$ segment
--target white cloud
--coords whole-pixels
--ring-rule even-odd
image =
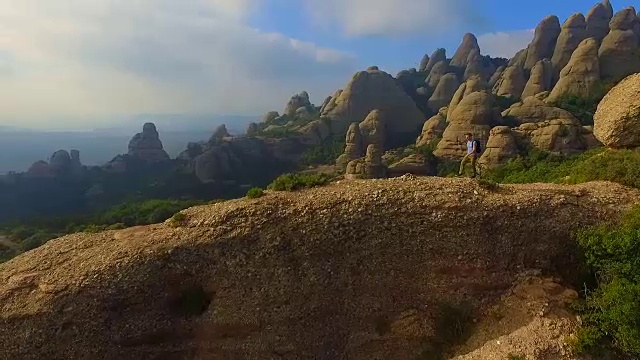
[[[319,102],[344,82],[357,69],[352,55],[272,33],[265,33],[246,25],[246,19],[261,6],[260,0],[0,0],[0,94],[0,124],[9,124],[12,119],[37,118],[45,125],[48,117],[66,116],[68,125],[78,125],[85,118],[134,113],[182,112],[252,114],[284,106],[289,96],[305,89]]]
[[[427,31],[432,34],[447,31],[464,24],[468,24],[477,21],[479,12],[475,9],[476,3],[470,0],[307,0],[310,12],[314,17],[316,22],[325,26],[333,26],[337,24],[349,36],[372,35],[394,35]]]
[[[533,38],[535,29],[529,29],[527,30],[519,30],[513,31],[488,33],[478,36],[478,43],[483,54],[490,55],[494,57],[498,57],[511,58],[519,51],[527,47]]]

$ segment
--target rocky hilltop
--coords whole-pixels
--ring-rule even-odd
[[[615,218],[640,198],[640,193],[612,183],[595,182],[577,186],[533,184],[488,189],[469,179],[400,178],[378,181],[347,181],[298,193],[269,192],[260,199],[240,199],[185,210],[183,218],[161,224],[93,234],[81,233],[66,236],[0,265],[0,346],[6,359],[64,358],[87,359],[195,358],[274,359],[322,358],[379,359],[408,359],[420,354],[434,333],[437,303],[467,301],[477,317],[507,292],[522,273],[540,272],[572,278],[571,234],[579,228]],[[537,338],[530,346],[547,353],[561,350]],[[542,287],[559,296],[553,286]],[[491,339],[476,338],[477,345]],[[553,321],[545,317],[534,321]]]

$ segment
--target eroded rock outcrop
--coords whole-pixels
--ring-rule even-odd
[[[520,99],[521,97],[527,82],[523,68],[516,66],[509,66],[504,71],[499,81],[493,86],[493,92],[497,95],[516,99]]]
[[[507,126],[496,126],[490,130],[489,138],[486,144],[486,148],[478,161],[478,166],[482,168],[492,169],[504,164],[509,160],[515,157],[519,154],[516,137],[512,130]]]
[[[595,38],[589,38],[582,41],[571,57],[569,63],[562,69],[559,80],[549,95],[548,101],[552,102],[556,101],[562,97],[571,95],[583,98],[592,98],[601,85],[600,78],[600,65],[598,55],[598,44]]]
[[[539,60],[531,71],[530,77],[525,86],[521,96],[522,99],[526,99],[527,97],[536,95],[536,94],[551,90],[553,75],[553,67],[551,61],[547,59]]]
[[[429,89],[435,89],[439,83],[442,77],[449,72],[449,66],[447,61],[440,61],[434,65],[429,74],[429,75],[425,81],[425,83]]]
[[[506,120],[508,119],[510,123],[516,124],[533,123],[555,120],[563,120],[576,121],[575,117],[569,112],[563,109],[553,106],[553,105],[542,100],[538,96],[533,96],[527,98],[520,102],[513,105],[508,109],[502,112],[502,117]]]
[[[155,124],[151,123],[145,123],[142,132],[135,135],[130,141],[128,147],[128,154],[131,158],[145,162],[159,162],[169,160],[169,155],[165,152],[157,130]]]
[[[301,108],[304,108],[311,111],[312,105],[310,102],[309,95],[306,91],[303,91],[298,94],[293,95],[286,105],[284,112],[284,114],[291,117],[296,115],[296,111]]]
[[[431,72],[434,66],[440,62],[446,61],[447,59],[446,54],[446,50],[443,48],[437,48],[432,54],[426,66],[424,71],[429,72]]]
[[[367,146],[365,157],[349,162],[346,169],[345,179],[378,179],[385,178],[387,174],[387,169],[382,160],[382,149],[374,143]]]
[[[270,123],[274,121],[276,119],[280,117],[280,114],[276,111],[269,111],[264,115],[262,119],[262,123]]]
[[[473,137],[484,145],[488,139],[490,129],[501,122],[501,116],[498,109],[493,95],[485,91],[478,91],[470,94],[463,99],[454,110],[450,118],[447,119],[449,123],[443,134],[443,138],[438,144],[434,154],[439,157],[448,158],[457,158],[462,157],[465,153],[466,146],[465,141],[465,133],[470,132],[475,135]]]
[[[500,67],[496,69],[496,70],[489,80],[488,84],[489,88],[493,88],[496,84],[501,78],[506,68],[506,66],[500,66]]]
[[[608,82],[616,82],[631,74],[640,72],[640,20],[637,16],[634,8],[629,7],[622,10],[615,15],[610,23],[611,30],[602,41],[599,51],[600,74],[603,81]]]
[[[346,167],[348,163],[352,161],[363,157],[364,153],[363,140],[359,125],[356,123],[352,123],[349,128],[346,135],[345,144],[345,148],[344,152],[336,161],[337,165],[341,167]]]
[[[430,58],[428,54],[425,54],[421,60],[418,70],[418,71],[423,72],[427,70],[427,66],[429,65]]]
[[[600,43],[610,31],[609,24],[613,16],[613,9],[609,1],[607,0],[595,5],[589,12],[586,17],[587,29],[587,36],[595,38]]]
[[[488,86],[484,80],[477,76],[475,76],[462,83],[457,90],[453,96],[449,104],[447,114],[447,118],[451,117],[453,112],[457,106],[462,100],[466,96],[474,92],[479,91],[487,90]]]
[[[466,33],[463,37],[462,43],[459,46],[452,58],[449,65],[456,68],[460,70],[458,71],[464,72],[464,70],[467,66],[470,54],[475,51],[475,52],[480,53],[480,49],[478,45],[477,39],[474,35],[470,33]]]
[[[447,108],[443,108],[440,112],[431,118],[426,121],[423,127],[421,134],[416,141],[416,147],[431,146],[441,139],[443,133],[447,126],[446,113]]]
[[[526,146],[530,149],[535,149],[561,155],[573,155],[583,152],[588,149],[588,143],[584,133],[584,129],[577,120],[561,119],[557,119],[540,122],[522,124],[515,130],[523,135]]]
[[[387,177],[397,177],[409,174],[419,176],[431,176],[435,174],[435,167],[423,154],[412,154],[388,166],[387,173]]]
[[[388,114],[380,110],[376,109],[368,114],[364,121],[359,124],[359,127],[362,138],[363,148],[365,148],[372,144],[381,149],[385,148],[387,137]]]
[[[578,47],[583,40],[587,38],[587,24],[584,16],[580,13],[575,13],[566,20],[562,27],[562,29],[557,41],[554,53],[551,59],[554,73],[553,79],[553,83],[558,81],[560,72],[569,62],[573,53]]]
[[[537,62],[543,59],[551,59],[553,55],[558,37],[561,32],[561,28],[559,20],[557,16],[553,15],[544,18],[538,25],[535,30],[534,37],[528,47],[526,60],[524,66],[524,70],[531,70]]]
[[[455,93],[460,85],[457,75],[453,73],[448,73],[443,76],[435,89],[428,102],[428,106],[433,112],[437,112],[441,108],[447,106],[451,101]]]
[[[370,112],[376,109],[383,111],[390,121],[385,125],[389,135],[398,138],[402,138],[410,135],[413,139],[417,135],[424,120],[424,116],[413,100],[402,88],[392,76],[382,71],[370,70],[357,73],[336,99],[334,108],[329,106],[322,115],[331,119],[331,129],[334,134],[344,134],[351,123],[356,122],[362,122]]]
[[[596,112],[594,116],[594,135],[604,145],[611,148],[631,148],[640,147],[640,74],[635,74],[627,77],[609,91],[599,104]]]

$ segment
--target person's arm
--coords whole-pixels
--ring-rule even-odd
[[[473,148],[472,150],[472,154],[476,154],[476,152],[477,140],[474,140],[472,144]]]

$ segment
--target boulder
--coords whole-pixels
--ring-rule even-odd
[[[364,147],[373,144],[381,149],[385,148],[387,136],[387,114],[380,110],[376,109],[370,112],[365,119],[359,125],[360,132],[362,136],[362,142]]]
[[[556,46],[551,61],[553,67],[554,75],[552,80],[554,84],[558,81],[560,72],[569,62],[573,53],[578,47],[583,40],[587,38],[587,24],[584,15],[580,13],[575,13],[566,20],[562,27],[562,29],[557,41]]]
[[[431,56],[424,70],[424,71],[429,72],[431,72],[434,66],[440,62],[446,61],[447,60],[446,55],[446,51],[444,48],[440,48],[435,50],[433,54]]]
[[[468,132],[473,133],[476,140],[480,141],[481,145],[487,142],[490,128],[502,122],[494,96],[486,91],[478,91],[470,94],[462,99],[462,100],[456,107],[448,121],[449,123],[443,134],[443,138],[438,144],[434,154],[439,157],[448,158],[459,158],[464,156],[466,147],[464,140],[465,138],[464,134]]]
[[[320,114],[325,114],[333,111],[336,106],[336,102],[342,93],[343,91],[342,89],[338,89],[331,98],[330,100],[324,108],[320,112]]]
[[[635,148],[640,147],[640,74],[633,74],[622,80],[619,84],[612,88],[599,104],[596,112],[594,116],[594,135],[602,144],[610,148]]]
[[[422,59],[419,66],[418,71],[423,72],[427,70],[427,66],[429,65],[430,58],[428,54],[425,54]]]
[[[274,121],[276,119],[280,117],[280,114],[276,111],[270,111],[265,114],[262,119],[262,123],[270,123]]]
[[[591,8],[586,17],[587,29],[587,37],[591,37],[596,39],[599,44],[609,32],[609,23],[613,16],[613,9],[609,1],[605,0]]]
[[[456,91],[460,85],[458,78],[455,73],[448,73],[443,76],[428,101],[428,106],[433,112],[437,112],[441,108],[448,105],[453,97]]]
[[[526,123],[535,123],[554,120],[565,120],[576,121],[575,117],[569,112],[563,109],[554,106],[534,96],[531,96],[518,103],[514,104],[508,109],[502,112],[502,116],[505,120],[509,119],[510,123],[518,125]]]
[[[51,169],[57,173],[66,172],[71,169],[71,157],[69,153],[65,150],[58,150],[51,155],[49,162]]]
[[[470,33],[466,33],[463,37],[462,42],[456,51],[451,60],[449,65],[458,69],[464,70],[467,66],[469,57],[470,54],[475,51],[479,54],[480,50],[477,39],[474,35]]]
[[[331,129],[334,134],[344,134],[351,123],[355,122],[360,123],[375,109],[383,111],[390,121],[385,125],[389,135],[399,138],[403,138],[409,135],[413,138],[417,135],[424,121],[424,116],[413,100],[402,88],[392,76],[382,71],[371,70],[356,73],[345,89],[336,99],[334,108],[329,106],[322,115],[331,120]]]
[[[509,66],[504,71],[499,81],[493,86],[493,92],[497,95],[516,99],[520,99],[521,97],[527,82],[524,71],[520,66]]]
[[[442,135],[447,126],[447,121],[444,113],[441,110],[438,114],[426,121],[423,127],[421,135],[417,138],[416,143],[417,147],[427,146],[431,146],[439,141],[442,137]]]
[[[504,164],[519,154],[516,137],[511,129],[507,126],[497,126],[491,129],[487,143],[483,153],[478,162],[479,168],[492,169]]]
[[[553,103],[562,97],[571,95],[583,98],[591,98],[601,85],[600,78],[600,67],[598,55],[598,43],[596,39],[589,38],[582,41],[571,57],[569,63],[562,69],[559,80],[551,92],[547,101]]]
[[[163,146],[156,128],[155,124],[151,123],[145,123],[142,132],[135,135],[130,141],[128,147],[128,154],[131,158],[145,162],[158,162],[165,161],[170,159],[169,155],[164,151]]]
[[[441,78],[447,73],[449,72],[449,66],[447,61],[440,61],[434,65],[425,81],[427,87],[431,89],[435,89],[439,83]]]
[[[599,49],[600,74],[603,81],[614,83],[633,73],[640,72],[640,40],[638,32],[639,20],[633,8],[629,7],[617,13],[611,21],[611,31],[605,36]]]
[[[500,79],[502,76],[506,68],[506,66],[501,66],[497,68],[497,69],[493,74],[489,80],[488,84],[489,88],[493,88]]]
[[[318,119],[310,122],[298,130],[301,135],[298,139],[304,144],[314,146],[320,145],[327,139],[331,136],[331,130],[328,124],[331,121],[328,119]]]
[[[347,164],[352,161],[363,157],[364,155],[363,140],[359,125],[356,123],[352,123],[349,127],[346,135],[345,144],[345,150],[343,154],[336,160],[337,165],[341,167],[346,167]]]
[[[462,100],[466,96],[474,92],[478,91],[487,90],[487,84],[480,77],[476,76],[469,79],[459,86],[459,87],[453,96],[449,104],[446,118],[450,118],[452,114],[456,107]]]
[[[331,102],[332,98],[332,96],[327,96],[329,97],[326,97],[322,104],[320,108],[319,113],[322,113],[330,102]]]
[[[387,170],[387,177],[399,177],[408,174],[419,176],[431,176],[436,174],[436,170],[432,163],[422,154],[414,154],[403,158],[389,166]]]
[[[246,135],[249,136],[254,136],[258,134],[259,128],[258,124],[257,124],[253,122],[249,124],[246,131]]]
[[[583,133],[584,129],[576,119],[557,119],[553,120],[534,123],[524,123],[514,130],[520,133],[525,140],[526,146],[530,149],[535,149],[560,155],[574,155],[583,152],[589,147]]]
[[[530,77],[526,84],[521,97],[522,99],[526,99],[527,97],[535,95],[539,93],[551,90],[553,74],[553,69],[551,61],[547,59],[543,59],[537,62],[531,71]]]
[[[308,109],[312,108],[309,98],[309,94],[305,91],[303,91],[298,94],[292,96],[286,105],[284,112],[285,115],[291,116],[295,116],[297,110],[303,107]]]
[[[382,161],[382,152],[381,148],[374,144],[372,144],[367,147],[365,157],[349,162],[346,169],[345,178],[348,179],[377,179],[386,177],[387,168]]]
[[[531,70],[537,62],[545,58],[550,59],[553,55],[558,37],[560,35],[561,29],[560,23],[558,17],[554,15],[544,18],[538,25],[535,30],[534,37],[528,47],[527,56],[524,66],[524,70]]]

